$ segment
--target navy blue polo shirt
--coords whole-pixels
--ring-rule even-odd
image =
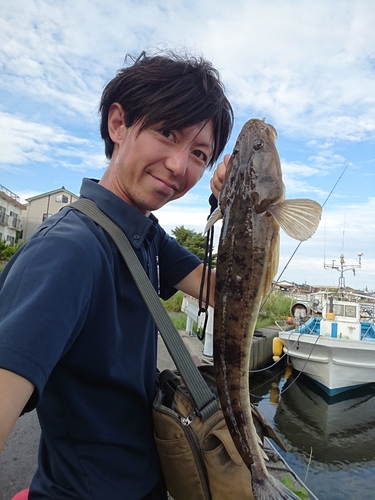
[[[157,348],[157,332],[153,321],[123,260],[111,238],[90,219],[76,210],[67,207],[43,223],[31,239],[24,244],[0,275],[0,366],[19,374],[32,382],[36,389],[27,409],[36,405],[42,431],[38,469],[31,486],[29,499],[141,499],[159,482],[160,468],[154,442],[151,410],[155,392],[155,379]],[[175,292],[174,286],[201,262],[165,233],[151,214],[149,219],[93,180],[84,179],[80,196],[92,199],[127,235],[156,289],[160,288],[160,296],[166,299]]]

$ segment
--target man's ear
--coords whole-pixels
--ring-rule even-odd
[[[108,129],[109,135],[114,144],[119,144],[122,140],[126,128],[125,123],[125,115],[124,111],[122,107],[119,103],[115,102],[110,107],[108,114]]]

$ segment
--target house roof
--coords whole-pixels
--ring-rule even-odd
[[[276,282],[276,285],[282,287],[293,287],[298,286],[294,283],[293,283],[286,281],[282,281],[280,282]]]
[[[27,198],[26,201],[30,203],[32,201],[49,196],[56,194],[56,195],[63,192],[64,193],[65,193],[76,198],[78,198],[78,195],[75,194],[66,189],[63,185],[62,187],[48,192],[42,193],[33,197]]]
[[[24,210],[26,209],[26,205],[20,203],[19,201],[19,197],[9,190],[4,187],[0,185],[0,197],[16,206],[21,209]]]

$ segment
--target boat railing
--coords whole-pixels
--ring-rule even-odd
[[[373,297],[356,293],[348,292],[339,296],[337,292],[330,292],[321,290],[320,291],[305,295],[294,295],[293,298],[296,303],[300,303],[305,305],[310,314],[322,313],[323,311],[327,309],[330,297],[333,297],[335,302],[353,302],[358,304],[360,316],[362,317],[375,318],[375,301]]]
[[[365,317],[374,319],[375,317],[375,303],[361,303],[360,306],[360,316],[365,318],[367,318]]]
[[[312,317],[312,318],[301,326],[299,330],[299,333],[306,333],[314,335],[320,335],[320,323],[322,318],[320,317]]]
[[[290,333],[295,333],[316,335],[320,336],[320,322],[322,317],[314,317],[309,318],[306,322],[300,323],[296,322],[296,328],[290,328],[290,326],[286,320],[275,320],[275,324],[281,331],[285,331],[290,330]]]
[[[285,331],[287,326],[287,321],[285,320],[275,320],[276,327],[277,326],[280,330],[281,331]],[[281,325],[282,323],[282,327]]]
[[[366,340],[375,341],[375,326],[373,321],[369,322],[363,322],[362,320],[361,325],[361,338],[362,340]]]

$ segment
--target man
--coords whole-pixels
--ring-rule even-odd
[[[156,328],[121,256],[108,234],[87,217],[68,206],[43,223],[32,238],[25,243],[2,272],[0,279],[0,451],[21,411],[36,407],[42,430],[37,471],[30,488],[29,499],[121,499],[132,500],[164,498],[159,461],[154,443],[151,409],[155,393],[157,334]],[[92,199],[126,233],[150,279],[162,298],[167,299],[178,289],[198,297],[202,268],[200,261],[164,232],[151,212],[182,196],[196,184],[207,168],[215,163],[227,142],[232,126],[233,114],[217,72],[208,62],[200,59],[185,59],[173,55],[150,57],[143,54],[133,65],[120,70],[104,89],[100,105],[102,134],[109,165],[100,182],[84,179],[81,190],[81,197]],[[221,185],[223,166],[214,175],[211,185],[216,196]]]

